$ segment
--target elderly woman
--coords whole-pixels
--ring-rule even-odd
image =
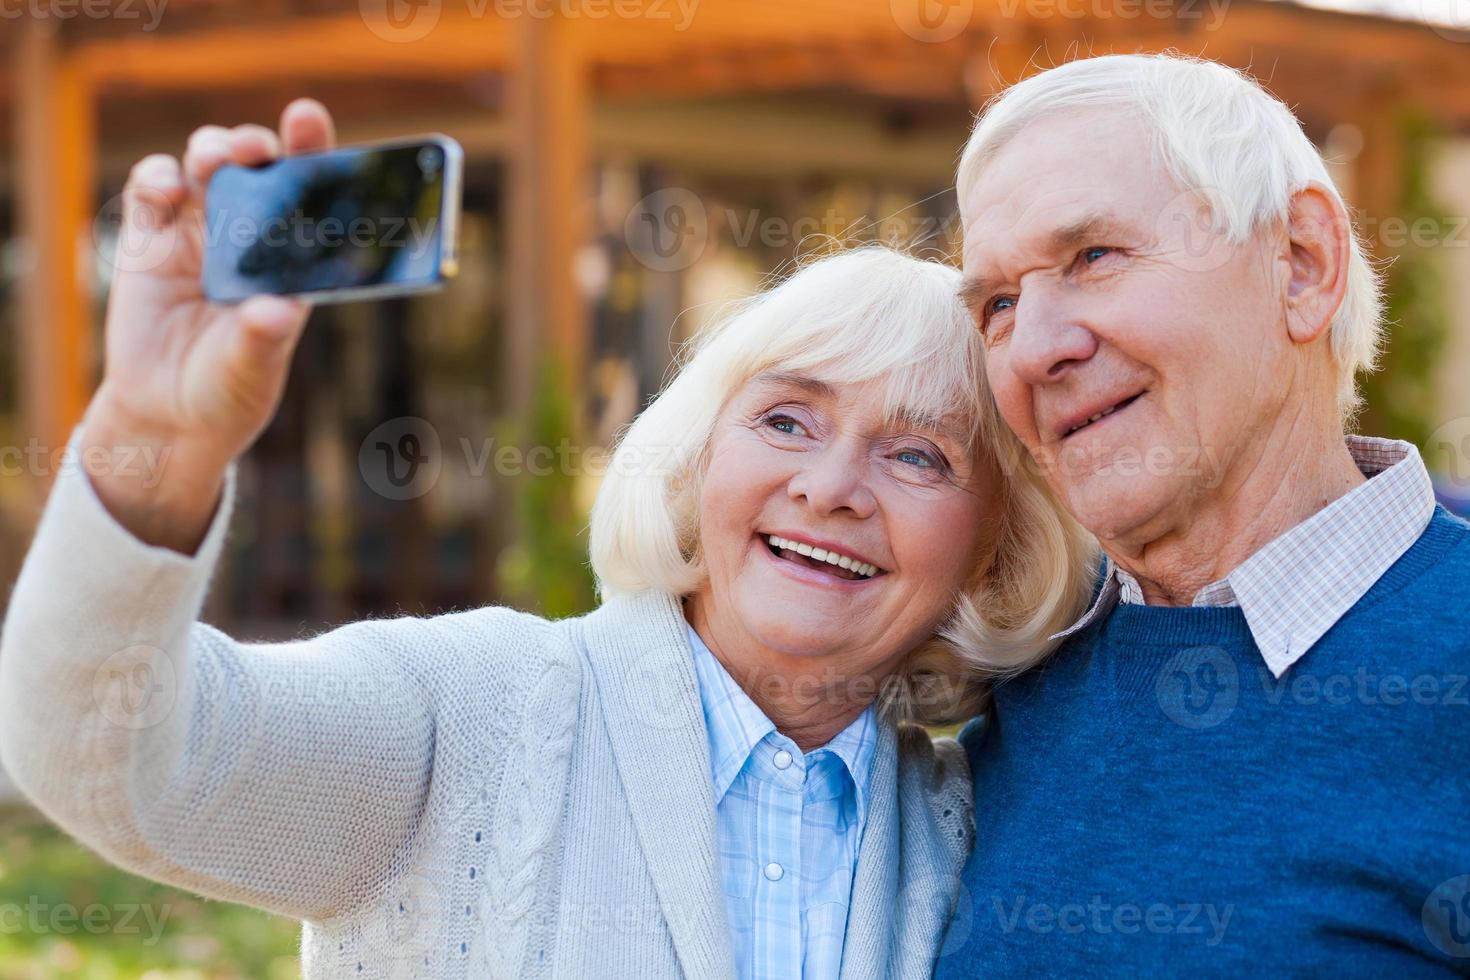
[[[594,505],[590,550],[605,602],[588,616],[555,622],[503,608],[359,622],[292,644],[250,644],[196,621],[235,503],[235,463],[273,413],[306,308],[263,296],[232,309],[205,305],[198,290],[198,192],[216,166],[330,145],[332,121],[320,105],[299,99],[283,113],[281,135],[256,127],[197,130],[182,161],[149,156],[134,169],[125,198],[131,226],[177,231],[178,246],[119,276],[109,302],[106,377],[71,445],[87,465],[60,473],[9,607],[0,659],[0,746],[15,781],[58,823],[120,865],[165,882],[302,919],[304,975],[316,977],[802,978],[928,977],[972,839],[969,774],[958,746],[900,722],[953,722],[972,710],[969,671],[1010,669],[1038,655],[1088,594],[1087,547],[1024,469],[999,465],[1005,439],[983,386],[977,338],[956,298],[957,272],[876,248],[813,263],[701,335],[680,373],[623,438]],[[124,466],[97,465],[137,446],[172,453],[155,486]]]

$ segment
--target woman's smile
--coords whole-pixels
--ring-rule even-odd
[[[827,556],[833,552],[777,535],[757,534],[755,538],[756,549],[780,572],[801,583],[830,589],[835,588],[845,591],[854,591],[873,584],[887,575],[886,571],[866,562],[857,562],[858,570],[852,569],[852,557],[837,552],[839,560],[847,559],[849,567],[833,564],[827,557],[817,558],[818,553]],[[871,569],[874,574],[863,574]]]

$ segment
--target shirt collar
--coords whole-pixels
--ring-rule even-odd
[[[1225,577],[1198,591],[1192,606],[1239,606],[1268,669],[1278,678],[1302,657],[1420,537],[1433,515],[1435,502],[1431,479],[1415,446],[1405,441],[1347,435],[1346,445],[1367,481],[1259,549]],[[1121,603],[1144,604],[1141,589],[1132,575],[1108,559],[1102,584],[1091,607],[1078,622],[1052,638],[1061,639],[1085,628]]]
[[[726,670],[691,626],[687,626],[709,741],[712,780],[717,804],[723,798],[750,758],[764,743],[771,752],[784,748],[797,759],[803,759],[802,753],[790,739],[781,734]],[[824,746],[805,755],[808,762],[825,751],[840,760],[855,786],[859,814],[865,813],[869,779],[877,743],[877,726],[873,710],[870,706]]]

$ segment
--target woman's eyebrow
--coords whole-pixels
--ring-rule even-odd
[[[833,397],[835,392],[831,385],[812,377],[794,372],[780,371],[773,370],[761,373],[754,380],[763,386],[796,388],[821,397]]]
[[[889,417],[890,424],[901,429],[928,433],[953,442],[957,445],[964,445],[965,441],[961,429],[952,417],[938,415],[928,412],[900,406]]]

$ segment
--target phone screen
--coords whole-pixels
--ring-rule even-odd
[[[206,192],[203,285],[206,296],[215,301],[239,301],[256,294],[307,294],[334,291],[398,292],[391,287],[430,287],[440,282],[445,233],[443,206],[450,163],[444,146],[434,141],[389,146],[355,147],[281,158],[259,167],[224,166],[214,174]]]

